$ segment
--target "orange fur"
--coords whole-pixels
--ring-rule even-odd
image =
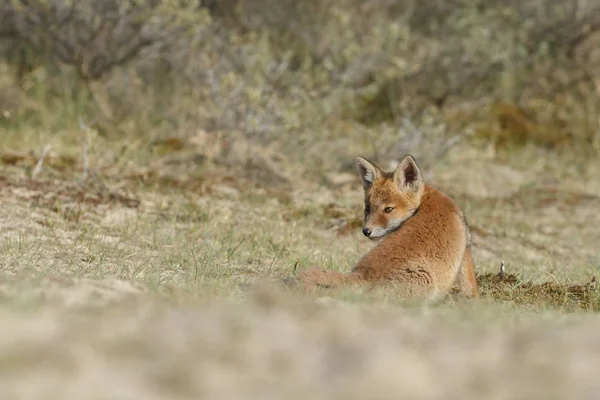
[[[394,172],[386,172],[363,158],[357,158],[357,165],[365,191],[365,213],[363,233],[374,240],[380,240],[379,244],[361,258],[350,273],[344,273],[313,268],[303,271],[298,278],[304,287],[318,286],[332,288],[339,287],[354,283],[365,284],[372,288],[389,286],[402,297],[409,299],[434,299],[446,296],[454,286],[466,297],[478,297],[478,290],[470,248],[470,233],[462,211],[452,199],[437,189],[423,181],[419,168],[412,156],[406,156]]]

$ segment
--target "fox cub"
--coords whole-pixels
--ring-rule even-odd
[[[370,239],[380,241],[375,247],[360,259],[350,273],[344,273],[313,268],[302,271],[296,278],[304,288],[325,287],[333,288],[351,284],[364,284],[371,288],[390,287],[403,298],[412,299],[434,300],[446,296],[454,287],[465,297],[478,297],[478,288],[470,249],[471,241],[469,229],[462,211],[452,199],[437,189],[424,182],[421,172],[414,158],[408,154],[392,173],[385,171],[364,158],[358,157],[355,161],[364,187],[365,199],[363,234]]]

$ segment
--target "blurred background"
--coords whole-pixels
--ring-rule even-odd
[[[600,98],[600,2],[581,0],[457,0],[435,1],[385,0],[108,0],[87,2],[70,0],[0,0],[0,125],[5,149],[35,149],[60,140],[64,155],[79,158],[81,132],[87,132],[101,150],[120,142],[121,150],[113,153],[112,164],[122,156],[143,161],[195,146],[198,167],[208,160],[247,171],[265,169],[248,178],[276,181],[287,166],[298,165],[297,177],[317,178],[326,170],[353,172],[353,157],[359,154],[389,165],[410,151],[426,169],[452,152],[468,148],[488,159],[509,160],[526,147],[540,157],[562,152],[577,156],[577,163],[584,164],[596,159],[600,146],[599,116]],[[278,161],[283,167],[268,167]],[[14,161],[5,155],[5,164]]]

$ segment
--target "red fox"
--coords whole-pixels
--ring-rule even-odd
[[[386,172],[365,158],[357,157],[356,164],[364,187],[365,199],[363,234],[370,239],[379,241],[378,245],[360,259],[349,274],[312,268],[298,273],[297,280],[305,288],[324,287],[337,288],[351,284],[365,284],[372,288],[389,286],[403,298],[410,299],[436,300],[445,296],[454,288],[465,297],[478,297],[478,288],[471,253],[471,236],[465,217],[456,203],[449,197],[423,180],[421,172],[415,160],[411,155],[407,155],[393,172]]]

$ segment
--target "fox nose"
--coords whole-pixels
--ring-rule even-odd
[[[367,237],[369,237],[371,235],[372,231],[369,229],[368,228],[364,228],[362,231],[363,234]]]

